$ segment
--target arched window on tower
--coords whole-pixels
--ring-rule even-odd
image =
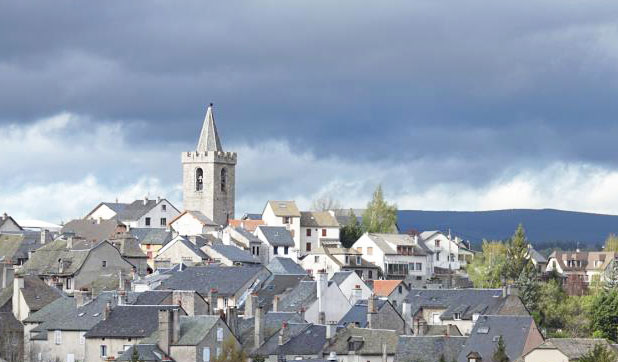
[[[197,168],[195,174],[196,181],[196,185],[195,187],[196,191],[201,191],[203,188],[203,172],[202,168]]]
[[[227,170],[224,168],[222,168],[221,171],[220,186],[221,192],[226,192],[227,173]]]

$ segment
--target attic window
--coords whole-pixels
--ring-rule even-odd
[[[81,317],[85,315],[85,314],[86,313],[82,312],[77,315],[80,317]]]
[[[93,314],[93,317],[97,317],[101,314],[100,313],[97,313]]]
[[[461,313],[454,313],[453,318],[455,320],[461,320]]]
[[[498,342],[500,337],[501,336],[494,336],[493,338],[493,342]]]
[[[488,334],[489,331],[489,327],[480,327],[477,332],[479,334]]]

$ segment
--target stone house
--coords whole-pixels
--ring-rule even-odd
[[[358,300],[340,321],[338,324],[345,327],[354,326],[359,328],[380,329],[388,329],[397,331],[400,334],[409,334],[410,331],[403,318],[393,305],[386,299],[380,299],[373,296],[368,299]]]
[[[3,232],[18,232],[23,231],[23,228],[10,216],[6,214],[8,213],[3,213],[0,217],[0,233]]]
[[[323,355],[336,354],[337,361],[344,362],[355,362],[359,361],[378,362],[393,362],[395,357],[398,341],[398,333],[393,330],[388,330],[361,328],[351,326],[346,328],[339,330],[333,338],[328,341],[323,349]]]
[[[350,271],[341,271],[332,275],[329,281],[336,283],[339,288],[352,306],[360,299],[367,299],[373,295],[372,291],[359,276],[357,273]]]
[[[108,240],[110,243],[120,251],[121,256],[135,267],[135,271],[138,275],[143,276],[152,272],[152,269],[149,265],[147,256],[143,251],[137,239],[131,233],[125,232],[116,234],[116,235]]]
[[[173,238],[173,234],[170,230],[151,228],[130,228],[129,233],[135,237],[138,241],[142,250],[147,255],[147,261],[149,266],[154,269],[154,259],[160,249],[169,243]]]
[[[247,251],[232,245],[226,245],[222,243],[214,243],[211,245],[204,245],[201,250],[212,260],[227,266],[251,264],[260,264],[262,261]]]
[[[12,231],[0,232],[0,263],[6,266],[12,266],[16,269],[27,262],[31,255],[38,249],[47,243],[53,240],[49,231],[45,230],[39,232],[26,230],[16,232]]]
[[[389,300],[394,306],[398,308],[402,306],[403,302],[410,292],[410,289],[403,280],[374,280],[373,283],[373,293],[378,297],[385,298]]]
[[[192,238],[190,239],[179,235],[160,249],[154,259],[156,268],[163,267],[170,267],[182,263],[188,266],[191,266],[211,259],[199,248],[206,243],[200,238]]]

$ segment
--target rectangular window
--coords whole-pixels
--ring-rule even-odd
[[[107,346],[105,345],[100,345],[100,356],[103,357],[107,357]]]
[[[461,320],[461,313],[454,313],[453,319],[456,320]]]
[[[349,257],[347,254],[345,257],[345,264],[349,264]]]
[[[203,350],[202,360],[205,362],[209,362],[210,360],[210,348],[208,347],[204,347]]]
[[[160,226],[167,226],[166,218],[161,218],[160,221]]]
[[[81,345],[85,345],[85,336],[86,332],[80,332],[79,337],[79,344]]]
[[[216,357],[219,358],[221,354],[222,351],[220,347],[217,347],[216,350]]]
[[[306,236],[309,237],[311,236],[311,230],[312,229],[308,228],[306,230]]]
[[[107,267],[107,261],[103,260],[102,262],[102,266],[103,268]]]
[[[323,228],[322,231],[322,237],[326,237],[327,235],[327,229]]]
[[[440,247],[440,240],[435,240],[435,247]]]
[[[273,250],[274,255],[278,255],[278,248],[276,245]]]
[[[418,271],[422,271],[422,263],[416,263],[416,270]]]
[[[359,256],[357,256],[356,259],[356,263],[357,265],[361,265],[362,263],[361,257]]]
[[[289,248],[290,247],[286,246],[284,248],[284,254],[287,255],[288,255]]]
[[[311,242],[307,242],[306,245],[306,251],[309,252],[311,251]]]
[[[55,344],[58,345],[62,344],[62,332],[60,330],[56,330],[54,335],[55,337]]]
[[[291,217],[285,216],[287,217],[283,217],[282,219],[284,224],[290,224],[291,222]]]
[[[367,255],[373,255],[373,247],[367,247]]]
[[[66,281],[66,288],[67,290],[71,290],[72,288],[72,280],[71,278],[67,278]]]
[[[319,262],[319,256],[315,256],[314,258],[314,262],[317,263]]]
[[[161,211],[164,212],[166,211],[166,206],[167,205],[163,204],[161,206]]]
[[[440,252],[436,252],[436,261],[440,261]]]
[[[222,340],[223,342],[223,328],[217,328],[217,341],[221,342]]]
[[[369,279],[373,279],[373,272],[374,271],[370,270],[368,272],[368,277]]]
[[[146,217],[145,220],[145,226],[150,226],[151,222],[149,221],[151,221],[150,217]]]

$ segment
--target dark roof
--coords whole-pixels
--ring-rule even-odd
[[[240,234],[248,240],[251,241],[259,241],[259,239],[252,233],[246,229],[242,227],[235,227],[234,230],[238,233]]]
[[[455,313],[461,314],[461,319],[467,320],[471,320],[474,314],[497,314],[506,300],[502,296],[502,290],[498,289],[412,289],[405,300],[411,303],[411,314],[414,315],[422,308],[433,307],[443,308],[447,309],[440,315],[441,320],[452,320]]]
[[[44,245],[40,243],[40,237],[41,233],[32,231],[25,230],[18,232],[6,232],[0,233],[0,262],[9,262],[15,264],[18,259],[27,259],[29,251],[35,251]],[[51,237],[46,240],[47,241],[51,241]]]
[[[260,220],[262,219],[262,215],[258,213],[245,213],[241,218],[241,220]]]
[[[309,211],[307,212],[301,212],[300,223],[301,227],[339,227],[337,220],[329,211],[321,211],[319,212]]]
[[[117,248],[120,252],[123,257],[128,258],[147,258],[147,256],[142,250],[138,239],[131,234],[127,232],[113,236],[115,237],[112,238],[108,241]]]
[[[149,291],[145,291],[139,294],[134,304],[137,305],[160,305],[168,297],[172,294],[172,291],[158,290],[153,290]]]
[[[108,302],[115,304],[117,296],[116,292],[103,292],[95,298],[77,309],[74,300],[71,304],[72,308],[68,308],[64,314],[58,314],[53,318],[42,325],[43,328],[49,331],[55,330],[88,331],[96,325],[102,320],[105,307]]]
[[[252,255],[248,251],[244,250],[232,245],[227,245],[220,243],[213,243],[212,245],[206,246],[206,254],[208,249],[208,248],[212,248],[215,252],[235,263],[237,262],[242,263],[260,263],[260,260]],[[215,259],[214,255],[208,255],[213,259]]]
[[[145,203],[144,200],[135,200],[133,203],[128,204],[117,213],[117,217],[121,220],[125,220],[134,221],[138,220],[144,215],[151,210],[158,204],[157,200],[147,200]]]
[[[339,322],[339,325],[346,326],[350,325],[354,325],[361,328],[366,328],[368,325],[367,315],[368,309],[368,303],[367,299],[363,299],[358,301],[351,308],[342,318]],[[376,299],[376,305],[378,313],[381,311],[384,306],[388,304],[388,300],[384,299]]]
[[[118,226],[123,224],[115,218],[106,220],[82,219],[71,220],[62,227],[61,232],[64,233],[71,232],[88,240],[97,241],[101,241],[109,238],[113,236],[117,230]]]
[[[298,313],[282,312],[269,312],[264,314],[264,341],[266,341],[280,330],[283,322],[292,323],[307,323]],[[251,352],[254,348],[254,329],[255,321],[253,317],[249,318],[239,318],[238,323],[238,338],[244,349]]]
[[[476,322],[469,336],[466,344],[460,353],[458,359],[459,362],[467,362],[466,356],[471,352],[476,352],[480,354],[483,360],[491,358],[496,348],[499,336],[502,336],[505,343],[506,353],[511,361],[514,361],[523,354],[525,345],[530,332],[531,328],[536,328],[533,318],[529,316],[480,316]]]
[[[360,348],[354,353],[361,355],[382,355],[383,351],[383,345],[386,345],[386,354],[395,355],[398,343],[398,335],[396,331],[392,330],[368,329],[363,328],[349,327],[340,330],[336,335],[333,341],[329,343],[327,347],[325,347],[324,352],[334,352],[340,355],[349,355],[349,342],[351,338],[360,342]]]
[[[170,277],[162,282],[158,289],[163,290],[167,289],[176,290],[194,290],[203,295],[207,294],[212,288],[216,289],[219,295],[228,296],[236,294],[239,290],[253,279],[259,277],[260,273],[264,273],[265,269],[260,266],[230,266],[212,265],[208,266],[190,267],[175,273]]]
[[[43,323],[52,320],[58,316],[62,316],[68,313],[73,309],[75,309],[75,302],[73,298],[66,296],[62,296],[42,308],[36,312],[28,316],[24,321],[24,323]]]
[[[318,355],[321,351],[326,343],[326,326],[311,324],[286,342],[283,345],[280,350],[286,355]]]
[[[300,266],[300,265],[289,258],[279,257],[274,257],[266,267],[271,273],[276,274],[287,274],[304,275],[308,275],[307,271]]]
[[[256,293],[258,297],[258,303],[267,311],[271,310],[274,296],[279,295],[296,288],[301,281],[310,278],[306,275],[298,275],[274,274],[267,279]]]
[[[119,305],[112,309],[109,316],[106,320],[102,320],[86,333],[86,338],[103,338],[107,337],[114,338],[118,338],[122,337],[127,338],[142,338],[150,336],[158,327],[158,312],[162,309],[176,309],[180,307],[176,306],[155,306],[133,305]]]
[[[342,271],[334,273],[330,280],[334,282],[339,286],[340,286],[342,282],[346,280],[353,272],[354,271]]]
[[[547,258],[546,258],[532,247],[530,244],[528,247],[528,253],[531,258],[532,259],[538,263],[545,263],[545,265],[548,261]]]
[[[195,346],[201,343],[211,330],[221,318],[217,315],[198,315],[194,316],[180,316],[180,339],[173,345],[184,346]]]
[[[424,362],[439,362],[441,357],[444,356],[444,360],[449,361],[455,361],[463,349],[468,337],[440,336],[400,336],[397,346],[397,351],[395,357],[395,362],[412,362],[417,361],[418,356],[422,356]]]
[[[295,244],[291,234],[289,230],[284,227],[280,226],[269,226],[261,225],[257,227],[259,228],[266,239],[267,242],[273,246],[286,246],[293,247]]]
[[[61,291],[48,285],[36,276],[29,275],[24,277],[24,288],[21,289],[22,295],[31,312],[37,311],[59,298],[64,294]],[[12,282],[15,283],[16,279]]]
[[[9,331],[23,331],[23,326],[15,317],[12,312],[0,312],[0,331],[4,332]]]
[[[160,245],[165,246],[173,237],[172,232],[164,229],[158,228],[132,228],[128,231],[135,237],[136,237],[141,244],[145,244]]]
[[[132,361],[133,349],[137,348],[138,353],[139,357],[138,361],[149,362],[157,362],[162,361],[162,357],[166,355],[160,350],[156,344],[138,344],[132,346],[121,354],[117,359],[119,361]]]

